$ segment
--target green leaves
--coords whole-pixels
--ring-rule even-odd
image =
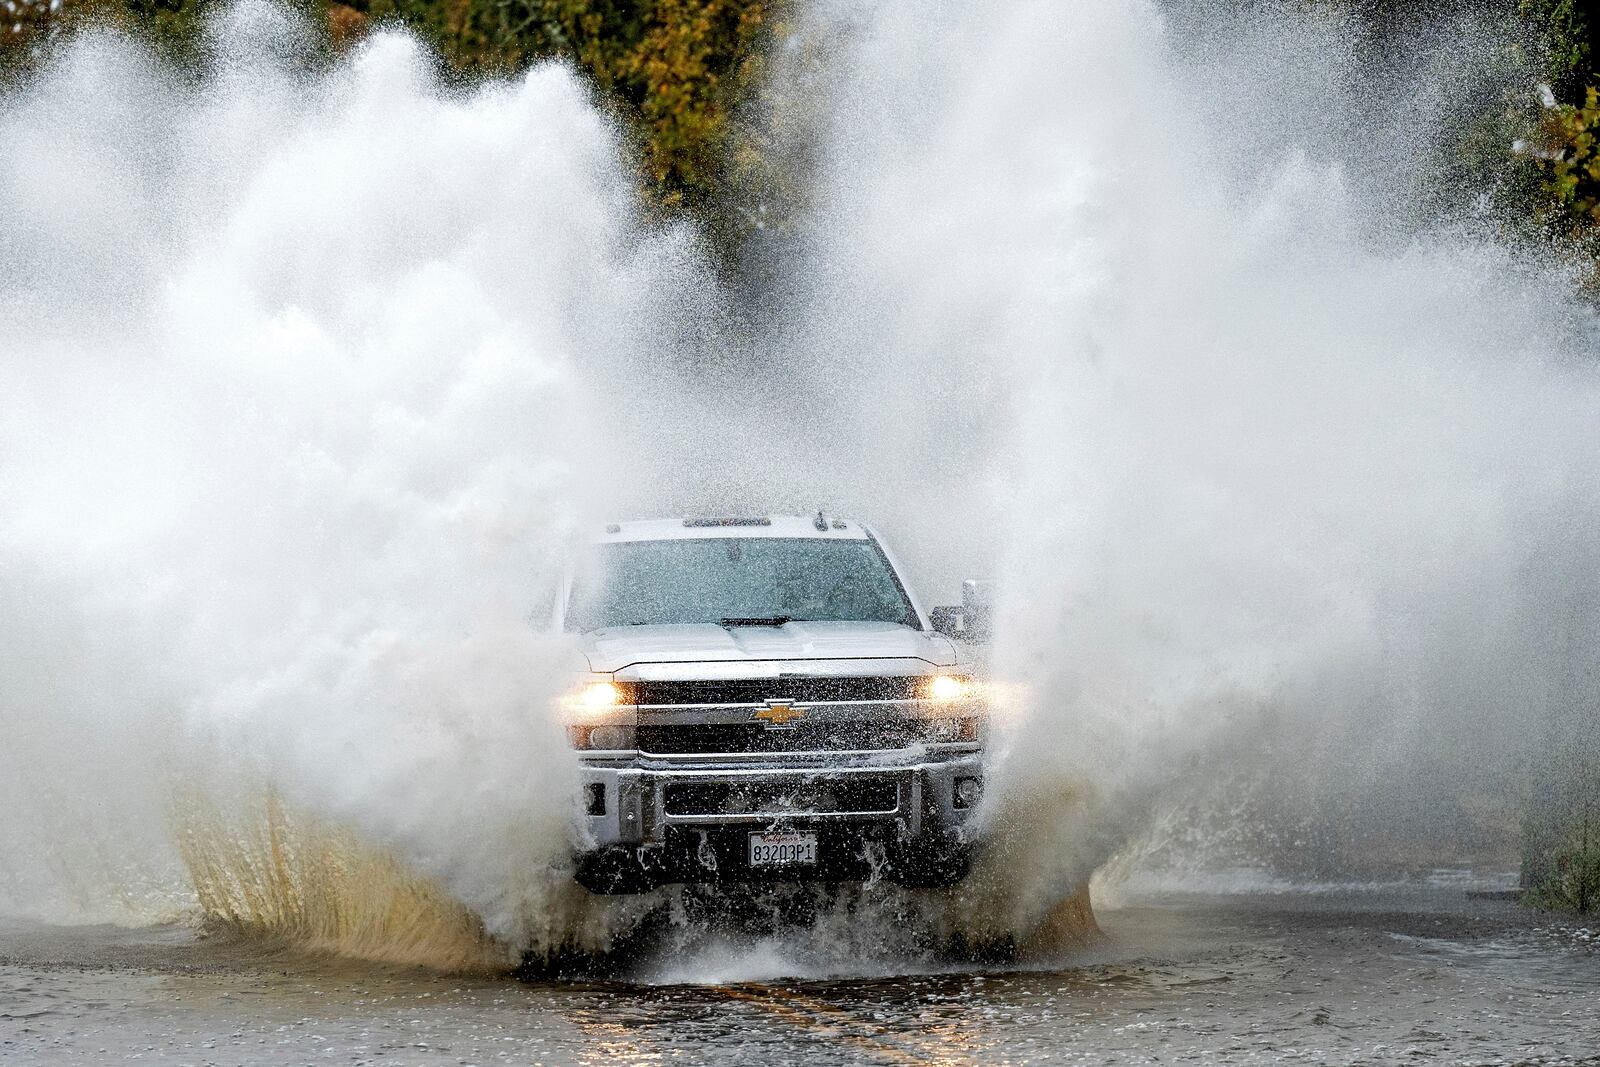
[[[1600,838],[1593,834],[1589,816],[1586,812],[1578,826],[1572,830],[1570,839],[1554,851],[1545,867],[1546,873],[1527,893],[1527,902],[1533,906],[1550,910],[1586,913],[1600,908]]]
[[[1600,223],[1600,111],[1600,90],[1592,86],[1586,90],[1584,106],[1562,105],[1546,108],[1540,121],[1537,137],[1521,152],[1541,172],[1543,192],[1549,201],[1541,209],[1547,223],[1570,237],[1590,237],[1589,228]]]

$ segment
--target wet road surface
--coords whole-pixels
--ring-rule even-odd
[[[1509,902],[1468,900],[1460,890],[1166,897],[1101,912],[1106,948],[1042,969],[1004,969],[890,976],[892,960],[865,964],[879,976],[774,978],[758,981],[663,982],[661,973],[629,982],[542,984],[444,975],[277,953],[196,936],[183,926],[135,930],[0,925],[0,1062],[24,1064],[150,1062],[195,1065],[329,1063],[400,1065],[529,1064],[1005,1064],[1118,1062],[1600,1064],[1600,931],[1524,912]],[[760,964],[722,957],[675,962],[670,978],[747,972]]]

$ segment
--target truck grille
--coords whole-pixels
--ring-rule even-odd
[[[790,700],[799,703],[817,703],[859,701],[893,701],[915,699],[923,679],[919,676],[892,677],[811,677],[719,680],[647,681],[638,683],[636,702],[641,705],[759,704],[771,700]]]
[[[771,729],[760,723],[657,725],[639,726],[637,744],[642,751],[659,754],[742,753],[809,751],[874,750],[903,748],[926,740],[926,724],[910,720],[895,722],[861,722],[808,723],[785,729]]]
[[[666,787],[664,799],[666,813],[676,816],[784,813],[797,812],[828,813],[890,813],[898,809],[898,789],[894,780],[865,778],[839,781],[822,780],[782,785],[674,784]]]

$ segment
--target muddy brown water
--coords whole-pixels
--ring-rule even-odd
[[[468,978],[299,955],[196,934],[182,924],[135,930],[0,924],[0,1059],[6,1063],[341,1064],[425,1065],[516,1064],[976,1064],[1229,1062],[1551,1064],[1600,1063],[1600,930],[1523,911],[1516,904],[1426,889],[1227,896],[1166,895],[1100,912],[1108,938],[1103,948],[1043,967],[896,973],[894,960],[863,961],[854,975],[778,977],[805,971],[765,945],[759,958],[725,945],[621,981],[538,984],[493,977]]]

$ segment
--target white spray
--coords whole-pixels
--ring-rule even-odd
[[[211,70],[193,86],[116,37],[88,35],[0,109],[6,349],[0,392],[4,490],[3,745],[7,879],[23,910],[51,916],[66,901],[38,891],[53,880],[128,881],[135,856],[150,888],[131,913],[147,919],[149,898],[177,906],[163,793],[173,779],[217,793],[265,780],[293,807],[353,831],[438,881],[511,945],[542,937],[552,906],[544,897],[562,852],[571,763],[547,706],[569,669],[561,643],[538,637],[528,620],[578,529],[601,514],[590,488],[608,475],[602,385],[639,360],[653,294],[692,284],[671,275],[686,254],[682,235],[648,233],[632,218],[629,177],[612,130],[567,69],[541,66],[520,80],[453,97],[433,83],[428,59],[407,35],[379,34],[347,63],[321,74],[301,69],[293,51],[303,27],[271,7],[233,7],[215,29]]]
[[[892,507],[946,587],[976,539],[999,544],[1006,601],[996,672],[1014,689],[1014,736],[999,799],[1005,876],[978,900],[1024,926],[1069,887],[1161,825],[1191,830],[1217,810],[1268,822],[1261,832],[1232,828],[1246,859],[1330,865],[1425,863],[1454,849],[1505,857],[1527,764],[1552,720],[1591,714],[1566,679],[1593,675],[1599,631],[1600,381],[1592,316],[1573,307],[1560,274],[1537,275],[1489,238],[1417,225],[1418,206],[1440,191],[1381,184],[1368,157],[1425,156],[1414,92],[1398,115],[1338,141],[1338,124],[1383,114],[1362,97],[1341,27],[1234,17],[1226,51],[1206,53],[1223,31],[1167,25],[1155,4],[835,5],[827,31],[850,42],[826,143],[810,346],[854,383],[836,423],[852,427],[871,486],[899,485]],[[1462,66],[1493,73],[1505,48],[1470,25],[1443,36]],[[1489,830],[1460,807],[1487,798]],[[1268,63],[1289,43],[1298,57],[1282,71]],[[1423,119],[1450,118],[1436,100]]]

